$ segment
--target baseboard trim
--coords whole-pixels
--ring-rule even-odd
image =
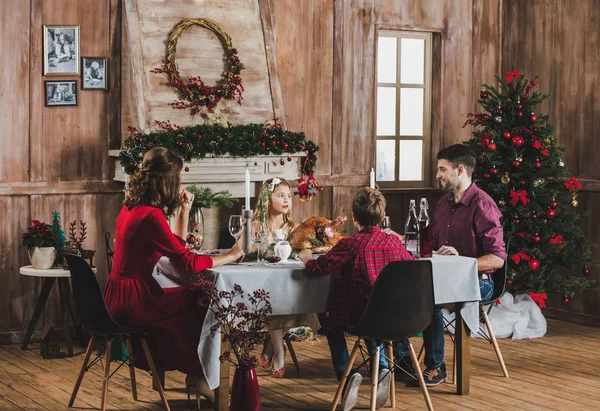
[[[549,308],[547,307],[542,309],[542,311],[545,317],[569,322],[587,326],[600,327],[600,317],[593,316],[569,311],[553,308]]]
[[[21,344],[25,337],[26,331],[11,331],[7,332],[0,332],[0,345]],[[40,336],[42,329],[34,330],[29,344],[36,343],[40,343]],[[58,328],[56,330],[61,340],[65,341],[65,336],[64,329]],[[75,343],[73,344],[78,344],[77,337],[73,329],[71,332],[71,337]]]

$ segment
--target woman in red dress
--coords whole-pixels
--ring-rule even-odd
[[[193,195],[184,189],[180,189],[183,160],[166,148],[158,147],[150,150],[144,156],[141,170],[131,177],[128,194],[118,217],[116,226],[114,263],[105,288],[105,299],[108,310],[116,321],[127,326],[138,326],[152,328],[146,337],[155,361],[159,370],[178,370],[204,382],[203,375],[197,352],[201,329],[206,310],[196,304],[197,298],[187,286],[162,289],[152,276],[153,268],[162,256],[166,256],[185,274],[192,275],[201,271],[241,259],[244,254],[239,246],[235,245],[228,254],[217,256],[197,256],[185,247],[185,237]],[[174,234],[170,229],[165,217],[172,215],[180,205]],[[135,365],[148,369],[146,359],[139,354]]]

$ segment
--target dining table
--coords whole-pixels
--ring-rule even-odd
[[[309,277],[304,274],[303,263],[294,259],[275,263],[264,263],[243,262],[239,264],[230,264],[204,271],[207,278],[213,281],[216,288],[223,291],[230,290],[237,284],[248,294],[259,288],[269,292],[273,315],[301,314],[326,312],[330,285],[330,275],[315,277]],[[457,395],[468,395],[470,386],[470,330],[477,330],[479,326],[479,306],[480,294],[476,259],[462,256],[444,256],[434,255],[428,260],[432,260],[435,303],[441,305],[452,305],[456,313],[456,358],[457,366],[456,375]],[[203,321],[203,326],[198,347],[198,355],[205,375],[211,389],[219,389],[216,396],[218,411],[228,410],[228,400],[230,385],[229,363],[220,363],[219,358],[227,343],[223,343],[219,330],[211,334],[211,327],[215,322],[214,314],[209,310]]]

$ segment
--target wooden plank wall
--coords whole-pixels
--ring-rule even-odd
[[[503,18],[505,30],[503,53],[504,69],[509,69],[512,62],[530,77],[539,76],[538,89],[543,92],[552,94],[551,98],[541,105],[541,111],[550,116],[550,121],[556,128],[556,135],[561,145],[568,147],[564,160],[571,174],[584,182],[584,192],[579,196],[580,210],[589,213],[583,224],[584,232],[592,244],[600,244],[600,218],[597,213],[600,208],[600,169],[597,165],[600,152],[600,95],[598,91],[600,84],[600,56],[598,52],[600,45],[600,2],[596,0],[581,0],[575,8],[572,3],[554,0],[534,0],[526,2],[515,0],[504,0],[505,5]],[[599,325],[600,309],[600,287],[576,295],[568,305],[562,305],[560,296],[552,296],[549,314],[565,319],[589,322],[591,317],[595,317],[595,323]],[[593,267],[591,277],[600,282],[600,271],[598,267]],[[596,260],[600,259],[600,251],[597,246],[593,254]]]

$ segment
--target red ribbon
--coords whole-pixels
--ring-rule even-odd
[[[538,140],[534,140],[532,144],[534,148],[539,149],[542,147]]]
[[[546,307],[546,305],[545,301],[547,297],[548,296],[544,293],[538,294],[531,292],[529,292],[530,297],[531,297],[536,304],[538,304],[539,307],[542,308]]]
[[[520,249],[522,250],[517,254],[513,255],[511,258],[515,264],[519,264],[521,260],[522,259],[526,261],[528,261],[532,258],[525,253],[524,249]]]
[[[557,246],[556,254],[557,253],[559,252],[564,248],[565,244],[563,243],[563,239],[562,235],[557,235],[549,240],[549,244],[556,244]]]
[[[522,77],[521,73],[516,69],[515,69],[511,72],[507,71],[505,74],[505,80],[507,84],[510,84],[513,80],[515,77],[520,78]]]
[[[579,190],[582,188],[582,184],[580,182],[579,183],[575,177],[570,177],[572,178],[568,181],[565,181],[564,184],[566,188],[570,191]]]
[[[513,190],[512,189],[510,193],[511,199],[510,201],[511,205],[516,206],[519,201],[520,200],[523,204],[524,205],[528,205],[526,204],[530,201],[527,199],[527,191],[525,190],[521,190],[521,191],[517,193],[517,192]]]
[[[550,154],[548,150],[546,149],[542,150],[541,153],[545,156],[550,156]]]

